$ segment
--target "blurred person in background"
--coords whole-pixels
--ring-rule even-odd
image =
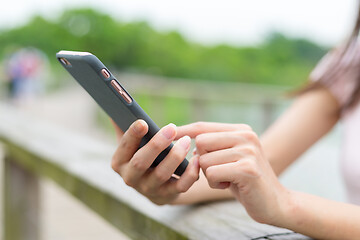
[[[115,126],[119,142],[118,148],[113,156],[112,167],[122,177],[126,184],[132,187],[156,204],[188,204],[225,199],[236,198],[246,209],[249,215],[256,221],[290,229],[317,239],[360,239],[360,149],[358,145],[360,141],[360,41],[359,37],[360,23],[360,7],[354,30],[344,43],[330,51],[318,64],[310,75],[310,83],[301,91],[292,106],[259,138],[248,125],[199,122],[179,127],[170,124],[164,127],[142,148],[138,149],[141,138],[146,134],[148,127],[143,120],[138,120],[124,133]],[[344,142],[342,150],[341,168],[345,181],[349,203],[341,203],[287,189],[279,182],[277,177],[302,154],[323,136],[327,134],[340,119],[344,124]],[[171,175],[187,154],[190,147],[190,138],[195,138],[196,148],[187,170],[177,181]],[[178,140],[167,157],[154,169],[149,168],[158,154],[174,140]]]
[[[37,49],[33,48],[23,48],[13,52],[7,57],[4,62],[3,70],[5,74],[5,78],[7,82],[8,96],[10,102],[18,106],[25,105],[31,102],[33,98],[40,94],[43,90],[43,81],[48,72],[47,65],[47,60],[45,56],[42,52]]]

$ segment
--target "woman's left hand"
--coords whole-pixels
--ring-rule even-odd
[[[178,127],[178,138],[186,134],[196,139],[196,154],[200,155],[199,163],[201,168],[205,174],[210,187],[220,189],[230,188],[238,201],[242,203],[251,217],[258,222],[276,225],[282,220],[284,207],[286,207],[289,196],[288,190],[282,186],[278,180],[264,154],[258,137],[254,131],[248,126],[243,124],[234,124],[208,123],[201,122]]]

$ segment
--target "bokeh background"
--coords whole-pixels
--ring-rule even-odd
[[[308,75],[319,59],[332,47],[342,42],[353,27],[356,15],[357,0],[304,0],[206,1],[202,0],[192,1],[139,0],[125,1],[106,0],[102,1],[68,0],[47,1],[41,0],[14,0],[3,2],[0,11],[0,97],[1,103],[62,126],[99,138],[114,140],[114,133],[108,118],[66,72],[57,61],[54,54],[60,50],[89,51],[102,60],[160,127],[171,122],[180,125],[196,121],[214,121],[250,124],[260,135],[291,103],[292,99],[287,97],[288,93],[306,84]],[[44,239],[121,239],[122,235],[98,219],[51,183],[44,181],[43,202]],[[341,140],[341,123],[329,135],[314,147],[282,176],[283,183],[291,188],[342,201],[344,196],[338,169],[338,147]]]

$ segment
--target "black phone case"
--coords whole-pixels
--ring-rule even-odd
[[[74,78],[92,97],[101,107],[114,121],[124,132],[128,129],[131,124],[138,119],[142,119],[147,122],[149,129],[147,134],[143,138],[140,144],[139,149],[143,146],[159,131],[159,127],[155,123],[136,102],[121,84],[97,57],[89,53],[75,52],[61,51],[55,55],[64,67]],[[111,80],[116,80],[118,83],[133,101],[131,103],[127,103],[115,89],[110,84]],[[173,144],[171,144],[155,159],[151,167],[156,167],[165,157],[169,152],[173,146]],[[179,176],[184,172],[188,164],[187,158],[178,167],[174,173]],[[101,72],[102,69],[106,69],[110,75],[110,77],[106,79]],[[66,65],[61,62],[59,58],[64,58],[72,65]]]

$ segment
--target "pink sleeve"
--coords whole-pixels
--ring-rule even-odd
[[[345,71],[344,74],[335,79],[330,83],[326,82],[326,79],[321,77],[333,67],[333,56],[330,52],[323,57],[311,73],[310,76],[310,80],[313,82],[319,82],[330,91],[337,100],[341,107],[349,101],[354,90],[356,85],[356,81],[354,81],[354,77],[348,76],[348,72]]]
[[[345,77],[341,77],[343,78],[338,78],[335,82],[328,86],[325,85],[337,100],[340,105],[341,106],[345,105],[350,99],[353,92],[355,86],[354,86],[353,82],[348,81],[347,82]]]

